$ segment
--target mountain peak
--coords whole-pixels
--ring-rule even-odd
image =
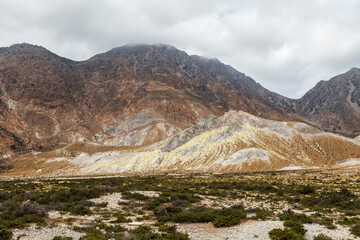
[[[11,51],[12,50],[41,50],[50,52],[48,50],[41,46],[36,45],[27,43],[17,43],[15,44],[14,44],[7,48],[7,49]]]
[[[360,73],[360,69],[355,67],[352,68],[348,71],[344,74],[359,74]]]

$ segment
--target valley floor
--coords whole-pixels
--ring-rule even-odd
[[[200,239],[275,239],[286,236],[290,239],[360,239],[360,170],[352,167],[324,170],[309,170],[230,174],[170,174],[142,176],[58,178],[1,179],[0,184],[0,239],[53,239],[58,240],[81,239]]]

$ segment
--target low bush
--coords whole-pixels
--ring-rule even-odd
[[[116,213],[114,213],[113,216],[116,217],[116,220],[112,221],[115,223],[124,223],[131,222],[131,220],[125,217],[122,213],[118,212]]]
[[[300,234],[300,235],[304,235],[306,232],[306,231],[303,226],[299,221],[289,220],[285,220],[284,225],[284,226],[288,228],[294,232]]]
[[[235,225],[239,223],[241,219],[246,218],[246,213],[244,209],[241,205],[237,205],[239,206],[235,206],[228,208],[223,208],[219,210],[211,209],[204,207],[199,207],[193,208],[187,211],[176,213],[171,215],[171,220],[175,222],[182,223],[187,222],[185,223],[190,223],[213,222],[214,226],[219,227],[223,227]],[[216,224],[215,222],[216,219]]]
[[[318,223],[322,225],[324,225],[329,229],[336,229],[336,227],[333,223],[333,219],[326,217],[322,218],[321,219]]]
[[[332,238],[324,234],[320,234],[316,236],[315,235],[314,240],[332,240]]]
[[[316,190],[314,186],[308,185],[301,185],[300,187],[299,185],[298,192],[301,194],[311,194],[315,193]]]
[[[78,215],[87,215],[91,213],[90,209],[87,206],[77,205],[73,203],[68,203],[67,205],[66,203],[62,209],[62,211],[67,211],[73,214]]]
[[[174,232],[172,227],[170,231],[171,232],[169,232],[162,234],[152,232],[150,227],[146,226],[141,226],[137,228],[130,231],[134,236],[134,237],[130,239],[136,239],[145,240],[149,239],[160,240],[189,240],[189,238],[187,234],[180,233],[175,231]]]
[[[107,207],[108,203],[106,202],[101,202],[103,203],[96,204],[96,207],[104,208]]]
[[[339,221],[338,223],[342,225],[351,225],[360,224],[360,218],[354,217],[352,218],[344,217],[343,220]]]
[[[271,240],[304,240],[304,238],[302,235],[292,231],[288,229],[283,229],[285,230],[279,229],[274,229],[270,231],[269,234]]]
[[[74,240],[72,239],[74,238],[70,237],[56,236],[51,240]]]
[[[353,209],[357,209],[360,207],[360,203],[357,199],[357,196],[355,195],[349,190],[345,188],[343,188],[339,191],[335,191],[325,192],[327,191],[322,192],[319,198],[319,206],[331,208],[334,207],[338,207],[342,209],[350,210]]]
[[[0,229],[0,239],[3,240],[8,240],[12,239],[13,234],[11,230],[5,229]]]
[[[304,214],[297,214],[290,210],[288,210],[279,215],[280,220],[284,221],[287,220],[291,220],[296,222],[305,223],[313,223],[313,219],[310,217]]]
[[[317,197],[313,196],[306,196],[304,197],[300,200],[300,202],[301,204],[307,207],[310,207],[311,208],[319,204],[319,199]]]
[[[189,211],[183,212],[182,212],[174,214],[171,216],[171,220],[178,223],[200,223],[205,222],[205,223],[214,221],[215,217],[216,219],[216,213],[215,215],[214,211],[208,210],[200,212]]]
[[[218,216],[214,219],[213,224],[214,226],[218,228],[221,227],[228,227],[236,225],[240,223],[240,218],[230,215],[226,215],[228,216]]]
[[[86,231],[86,235],[81,237],[80,240],[107,240],[107,238],[100,230],[93,228],[87,228]]]
[[[257,212],[256,210],[256,215],[252,218],[258,220],[260,219],[261,220],[266,220],[266,218],[274,214],[272,213],[274,212],[263,210],[258,210]]]
[[[360,225],[357,225],[353,226],[350,230],[353,235],[360,237]]]
[[[142,201],[148,200],[150,198],[142,194],[135,192],[136,193],[126,192],[122,192],[122,198],[128,200],[128,199],[132,199]]]

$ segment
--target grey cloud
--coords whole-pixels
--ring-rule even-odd
[[[328,79],[353,67],[360,67],[360,33],[357,26],[360,21],[360,1],[335,1],[311,0],[307,1],[263,0],[256,1],[248,0],[239,1],[233,0],[215,1],[181,0],[135,0],[131,1],[117,0],[51,0],[35,0],[31,1],[19,0],[0,0],[0,29],[2,33],[0,46],[7,46],[17,42],[26,42],[41,45],[58,54],[76,60],[82,60],[115,47],[130,43],[167,43],[186,51],[190,54],[198,54],[210,57],[215,57],[252,77],[268,89],[290,97],[299,97],[316,84],[318,80]]]

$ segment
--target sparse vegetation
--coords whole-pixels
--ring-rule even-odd
[[[332,240],[332,238],[327,236],[328,235],[322,234],[320,234],[316,236],[315,235],[314,240]]]
[[[356,225],[351,228],[351,233],[356,236],[360,237],[360,225]]]
[[[22,229],[34,223],[40,227],[54,224],[53,220],[49,218],[49,211],[57,211],[61,214],[70,213],[71,217],[64,220],[69,227],[85,234],[81,239],[189,239],[186,235],[179,233],[173,223],[211,223],[216,227],[228,227],[240,224],[246,218],[265,221],[271,219],[284,221],[285,230],[275,229],[270,232],[271,239],[302,239],[306,231],[303,224],[318,223],[330,229],[336,228],[335,223],[350,227],[353,236],[360,236],[360,221],[358,217],[360,206],[358,185],[360,177],[354,177],[345,181],[336,176],[322,174],[322,181],[310,177],[305,173],[297,178],[286,178],[280,173],[254,173],[250,174],[232,174],[206,175],[197,174],[181,176],[156,176],[92,179],[46,180],[26,181],[0,181],[0,239],[11,238],[13,228]],[[103,200],[95,203],[91,200],[111,193],[121,193],[121,197],[115,201],[119,203],[117,210],[109,210],[109,204]],[[79,218],[86,218],[93,213],[100,217],[93,221],[85,228],[76,227]],[[130,222],[145,220],[155,221],[155,225],[147,224],[132,231],[125,226]],[[280,203],[293,210],[282,211]],[[324,235],[319,235],[317,239],[326,239]],[[157,194],[152,195],[146,194],[147,190]],[[240,202],[248,204],[243,206]],[[58,238],[62,240],[67,238]]]
[[[285,230],[279,229],[274,229],[270,231],[269,234],[271,240],[304,240],[304,238],[302,235],[288,229],[283,229]]]

